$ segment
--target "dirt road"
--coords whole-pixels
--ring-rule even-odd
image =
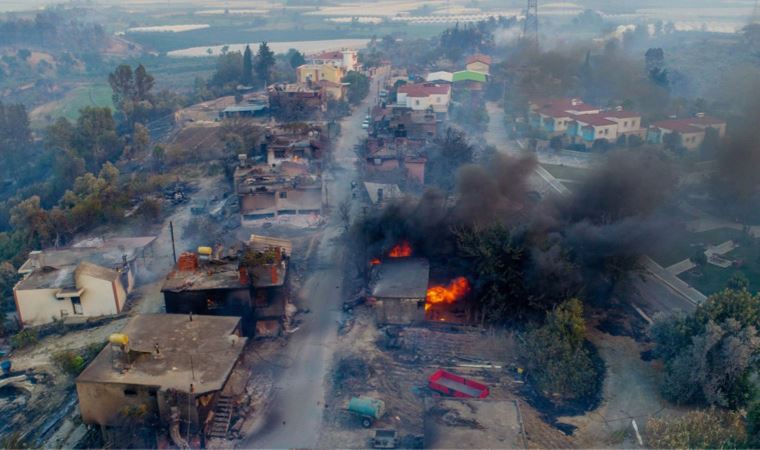
[[[342,269],[345,249],[337,239],[342,231],[342,223],[336,212],[335,206],[346,199],[350,199],[350,183],[357,175],[353,147],[366,133],[360,128],[368,106],[374,103],[377,90],[373,80],[371,93],[352,115],[341,121],[341,135],[335,146],[335,169],[330,171],[328,179],[328,204],[332,209],[323,235],[316,250],[316,269],[306,278],[297,301],[297,306],[310,309],[310,313],[305,315],[303,324],[292,336],[275,364],[275,395],[268,411],[260,412],[266,416],[259,430],[250,435],[240,443],[239,448],[312,448],[317,445],[321,428],[325,399],[324,381],[337,344],[337,327],[343,295],[344,274]]]

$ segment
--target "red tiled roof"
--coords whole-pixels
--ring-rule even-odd
[[[606,118],[601,114],[590,114],[586,115],[570,115],[574,120],[586,124],[590,126],[599,126],[616,125],[617,123]]]
[[[634,118],[640,118],[641,114],[636,112],[630,111],[620,110],[622,111],[606,111],[602,113],[603,116],[609,118],[625,119]]]
[[[690,124],[693,122],[691,119],[670,119],[668,120],[660,121],[652,124],[653,127],[674,131],[681,133],[693,133],[702,132],[703,130]]]
[[[564,108],[550,107],[548,108],[543,108],[538,111],[539,114],[545,115],[554,118],[563,118],[572,116]]]
[[[686,119],[690,124],[697,125],[707,126],[714,125],[723,125],[727,122],[724,120],[708,116],[704,116],[702,117],[697,117]]]
[[[444,95],[449,93],[450,85],[417,84],[407,84],[399,87],[398,89],[398,93],[404,93],[410,97],[427,97],[431,95]]]
[[[492,62],[492,58],[489,56],[481,54],[476,54],[467,58],[466,64],[470,64],[474,62],[481,62],[485,64],[490,65]]]

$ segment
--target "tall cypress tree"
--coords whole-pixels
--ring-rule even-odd
[[[252,53],[249,45],[246,45],[243,57],[243,71],[241,81],[242,85],[248,86],[252,85],[253,80],[252,78],[253,66],[252,57]]]

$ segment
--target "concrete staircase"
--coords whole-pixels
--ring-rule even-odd
[[[229,428],[232,415],[232,398],[229,396],[221,395],[217,401],[214,411],[214,415],[211,427],[210,437],[225,439],[227,436],[227,432]]]

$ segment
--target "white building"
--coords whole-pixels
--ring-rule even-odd
[[[359,66],[358,59],[358,54],[356,50],[345,49],[338,51],[328,51],[306,57],[307,64],[322,65],[331,65],[345,69],[345,71],[357,71]]]
[[[47,266],[34,271],[16,285],[14,292],[18,316],[23,326],[34,326],[49,323],[56,319],[61,319],[71,316],[93,317],[117,314],[122,310],[127,298],[127,292],[119,271],[102,267],[88,262],[83,262],[76,266],[68,266],[57,268]]]
[[[97,239],[81,243],[74,247],[31,252],[28,259],[19,269],[19,273],[25,277],[14,286],[14,297],[17,314],[21,326],[35,326],[70,317],[94,317],[121,313],[128,295],[134,287],[140,260],[144,258],[146,250],[155,241],[155,237],[139,237],[135,238],[117,238],[106,240]]]
[[[399,87],[397,91],[397,104],[405,106],[414,110],[424,110],[431,109],[435,112],[440,113],[447,113],[450,102],[451,87],[449,85],[435,84],[407,84]]]

